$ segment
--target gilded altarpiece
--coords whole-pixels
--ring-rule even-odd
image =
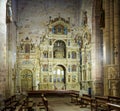
[[[40,46],[39,44],[40,52],[40,84],[39,82],[40,86],[39,89],[44,89],[63,90],[67,90],[72,89],[79,90],[79,84],[78,80],[79,76],[78,72],[79,68],[79,57],[78,53],[79,47],[77,43],[76,45],[74,38],[71,34],[70,21],[70,19],[66,20],[63,18],[59,16],[58,18],[52,19],[49,20],[48,31],[48,33],[40,39]]]
[[[23,75],[20,73],[25,70],[29,70],[31,73],[31,78],[29,78],[33,81],[29,85],[30,88],[31,86],[31,90],[40,90],[44,89],[51,90],[78,90],[82,89],[86,91],[88,91],[88,87],[92,87],[91,76],[91,49],[90,45],[91,41],[91,36],[90,31],[89,31],[87,26],[75,29],[71,29],[70,18],[67,20],[59,16],[58,18],[52,19],[50,18],[48,26],[48,30],[40,37],[40,41],[37,45],[33,42],[33,38],[31,39],[28,37],[24,38],[26,39],[21,39],[18,48],[18,63],[17,61],[18,69],[18,75],[20,78],[17,82],[18,89],[22,91],[22,86],[24,85],[20,82],[21,80],[23,84],[24,82],[22,81]]]

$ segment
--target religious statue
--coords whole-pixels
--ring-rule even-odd
[[[88,22],[87,17],[87,11],[84,11],[83,14],[83,25],[86,26],[87,24],[87,20]]]

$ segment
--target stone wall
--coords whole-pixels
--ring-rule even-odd
[[[66,19],[68,19],[69,16],[70,18],[71,24],[71,28],[78,26],[80,26],[82,22],[83,11],[87,11],[88,20],[88,24],[91,26],[91,6],[91,0],[87,1],[89,0],[80,1],[82,0],[59,0],[49,0],[51,1],[43,0],[35,0],[37,1],[31,0],[27,1],[23,0],[19,0],[18,3],[18,19],[19,35],[19,39],[24,38],[28,36],[31,38],[35,38],[34,42],[35,40],[36,42],[36,38],[39,43],[39,36],[40,38],[42,34],[47,31],[47,25],[49,21],[49,18],[50,16],[54,18],[58,17],[60,13],[60,16]]]
[[[6,43],[7,45],[6,38],[6,20],[5,22],[6,18],[6,14],[5,16],[6,12],[6,0],[1,0],[0,3],[0,95],[1,95],[5,96],[5,92],[7,83],[7,63],[6,65],[7,61],[7,58],[6,53],[7,55],[7,50]]]

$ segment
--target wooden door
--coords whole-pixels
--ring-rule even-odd
[[[33,77],[31,71],[27,70],[26,70],[22,72],[21,77],[21,91],[25,92],[24,91],[32,90],[32,85],[33,87],[32,83],[33,84],[32,80],[33,82]]]

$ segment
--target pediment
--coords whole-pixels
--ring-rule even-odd
[[[61,25],[67,27],[67,28],[70,27],[70,19],[69,17],[67,21],[66,19],[59,16],[59,17],[52,19],[51,20],[51,16],[49,22],[49,27],[52,27],[57,25]]]
[[[59,16],[59,17],[53,19],[52,20],[50,16],[50,18],[48,28],[49,26],[49,31],[52,31],[53,34],[65,34],[66,35],[69,31],[70,33],[70,18],[68,18],[68,20],[65,19]]]

